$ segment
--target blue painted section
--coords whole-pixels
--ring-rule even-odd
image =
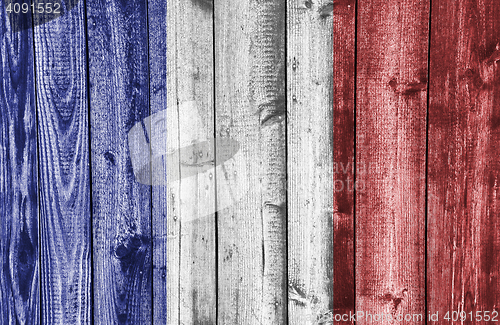
[[[89,132],[85,45],[84,6],[81,2],[63,16],[35,28],[34,33],[36,72],[40,178],[41,290],[41,315],[43,324],[83,325],[92,323],[91,219],[90,207]]]
[[[38,225],[36,124],[33,64],[33,42],[31,30],[16,33],[11,24],[3,7],[0,11],[0,72],[1,76],[0,95],[0,266],[0,324],[39,324],[39,276]],[[21,24],[30,24],[26,17],[19,17],[17,22]]]
[[[168,213],[167,202],[171,203],[173,201],[171,197],[167,199],[168,191],[161,186],[154,186],[152,190],[153,199],[152,204],[153,242],[153,268],[152,272],[153,284],[153,299],[152,304],[154,313],[153,314],[152,324],[163,324],[172,319],[175,321],[176,316],[167,315],[168,307],[177,307],[178,303],[174,301],[175,297],[170,297],[171,301],[167,301],[168,291],[167,287],[174,281],[167,279],[167,274],[175,274],[175,268],[170,268],[167,272],[167,251],[168,249],[167,240],[164,235],[167,230],[167,217]],[[167,0],[148,0],[149,61],[150,81],[150,90],[151,88],[150,100],[151,114],[155,114],[162,110],[167,109],[167,32]],[[148,132],[152,127],[150,123],[147,128],[145,124],[143,128],[147,143],[151,143]],[[172,286],[171,290],[176,290],[176,286]],[[171,250],[169,254],[175,254]],[[175,75],[175,71],[170,72]],[[174,232],[174,229],[168,229]]]
[[[132,1],[112,0],[86,0],[87,12],[89,65],[92,187],[94,282],[94,319],[96,324],[150,324],[152,314],[151,249],[151,187],[135,181],[127,140],[128,133],[134,125],[150,115],[149,106],[148,44],[147,29],[147,8],[145,0]]]

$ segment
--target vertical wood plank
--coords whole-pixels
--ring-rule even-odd
[[[151,101],[152,112],[159,115],[151,125],[152,139],[160,139],[160,143],[151,146],[163,148],[168,155],[177,152],[176,161],[169,160],[167,170],[175,169],[179,179],[171,180],[175,175],[168,175],[162,185],[153,187],[154,259],[154,324],[216,324],[216,279],[215,212],[214,170],[207,170],[188,177],[188,172],[178,156],[180,152],[184,152],[190,144],[213,139],[213,61],[212,6],[210,2],[172,0],[168,1],[150,1],[149,12],[151,83],[152,90]]]
[[[334,240],[333,273],[334,277],[333,284],[333,304],[334,314],[348,314],[355,311],[354,245],[354,193],[355,189],[354,178],[354,97],[355,91],[354,87],[355,75],[355,35],[356,1],[351,0],[337,2],[333,8],[334,30],[334,51],[333,100],[334,104],[333,149],[334,177]]]
[[[181,225],[180,292],[180,324],[216,324],[216,266],[216,256],[215,181],[215,167],[212,162],[210,169],[203,171],[199,170],[196,176],[187,177],[188,171],[180,169],[180,202]],[[176,58],[178,73],[177,79],[178,90],[177,94],[179,119],[179,144],[180,150],[193,143],[201,143],[214,138],[214,115],[213,94],[214,90],[213,51],[213,2],[193,1],[179,1],[177,9],[178,23],[177,42],[178,54]],[[208,151],[214,152],[213,144]]]
[[[357,171],[356,216],[356,310],[386,316],[377,323],[392,324],[391,317],[419,314],[424,318],[425,308],[424,254],[425,244],[425,173],[428,33],[429,1],[406,0],[374,1],[360,0],[358,6],[357,96],[356,155]],[[358,325],[374,322],[370,317],[357,318]],[[422,319],[413,319],[406,324],[422,324]]]
[[[286,1],[262,1],[224,0],[215,2],[215,113],[217,137],[229,137],[239,142],[240,150],[232,162],[224,164],[221,172],[216,172],[218,221],[218,324],[285,324],[287,319],[286,290],[286,135],[285,58],[285,25]],[[227,203],[231,201],[232,194],[238,197],[233,204],[221,209]],[[216,146],[217,156],[221,149]]]
[[[288,45],[287,49],[288,65],[288,162],[288,207],[289,211],[288,222],[289,324],[321,324],[332,320],[334,277],[333,242],[334,222],[340,217],[334,208],[333,182],[334,178],[333,161],[334,114],[333,103],[334,86],[333,81],[333,3],[329,1],[310,1],[294,0],[288,2]],[[339,153],[349,148],[337,148]],[[339,141],[334,145],[342,146],[339,136]],[[343,141],[349,142],[348,135]],[[339,204],[337,196],[335,204]],[[344,123],[349,124],[347,118]]]
[[[0,273],[0,324],[40,324],[39,273],[39,235],[38,231],[39,213],[38,206],[36,117],[35,102],[33,45],[32,29],[16,32],[16,26],[30,25],[29,16],[12,17],[12,24],[4,8],[0,12],[0,73],[2,80],[0,92],[0,257],[2,267]],[[14,20],[19,17],[22,21]]]
[[[91,324],[91,230],[88,127],[88,110],[87,95],[84,14],[83,2],[79,2],[72,10],[67,10],[65,15],[48,23],[38,26],[34,30],[35,45],[39,150],[41,229],[41,311],[43,324]]]
[[[498,161],[499,154],[500,128],[499,98],[500,74],[498,63],[500,56],[500,2],[487,0],[475,1],[464,0],[433,3],[432,18],[430,77],[429,146],[428,197],[428,310],[439,313],[442,320],[447,312],[472,312],[472,321],[469,314],[466,321],[450,321],[449,324],[471,324],[486,323],[485,314],[480,311],[499,312],[500,290],[500,240],[499,199],[500,165]],[[478,310],[480,317],[476,318]]]
[[[137,183],[135,179],[127,133],[137,124],[149,116],[149,92],[147,26],[147,1],[88,0],[87,7],[91,124],[93,224],[94,282],[94,320],[100,324],[149,324],[152,320],[151,241],[151,185]],[[134,139],[136,147],[141,147],[140,139]],[[148,154],[140,159],[147,161]]]
[[[153,186],[152,212],[153,224],[153,324],[180,324],[179,296],[180,292],[180,203],[179,198],[180,189],[178,183],[167,184]],[[148,1],[148,8],[150,51],[150,86],[151,94],[150,101],[151,111],[155,113],[167,110],[163,113],[167,119],[157,126],[165,129],[169,132],[160,138],[163,146],[170,148],[179,148],[179,123],[177,103],[177,49],[176,38],[178,25],[176,23],[178,13],[176,9],[178,1],[172,0]],[[155,128],[156,124],[151,124],[152,132],[159,133],[162,131]],[[172,168],[179,168],[179,166],[172,166]],[[174,156],[178,162],[178,156]]]

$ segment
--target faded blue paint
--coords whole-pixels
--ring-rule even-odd
[[[3,9],[0,13],[0,73],[2,77],[0,88],[0,266],[0,324],[39,324],[39,277],[38,226],[36,123],[34,91],[33,39],[31,31],[16,33],[11,28],[6,14]],[[27,24],[26,18],[21,18],[23,24]]]

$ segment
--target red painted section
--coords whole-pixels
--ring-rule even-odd
[[[366,314],[379,315],[379,320],[366,317],[357,319],[357,324],[391,324],[395,323],[382,315],[396,318],[400,315],[423,315],[421,320],[412,317],[411,321],[397,322],[407,324],[422,324],[425,311],[425,174],[428,46],[429,22],[429,1],[405,0],[359,0],[358,5],[356,108],[356,144],[357,184],[355,213],[356,219],[356,309]]]
[[[334,267],[333,308],[335,314],[342,314],[353,312],[355,308],[354,255],[354,138],[355,124],[354,120],[355,68],[355,28],[356,2],[352,0],[346,0],[335,4],[333,8],[334,38],[334,50],[333,97],[333,126],[334,182],[334,242],[333,261]],[[340,322],[335,324],[351,324],[351,322]]]
[[[464,312],[468,315],[463,323],[468,324],[485,323],[476,317],[476,311],[499,311],[500,287],[498,282],[500,258],[500,230],[498,188],[500,180],[499,149],[499,88],[500,72],[498,67],[500,35],[500,2],[493,0],[469,1],[447,1],[434,2],[432,10],[431,61],[430,72],[428,208],[428,228],[427,299],[429,311],[445,315],[448,311]],[[448,323],[462,323],[460,319]]]

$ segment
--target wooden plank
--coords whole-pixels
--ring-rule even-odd
[[[356,176],[356,309],[365,313],[384,315],[384,319],[374,320],[381,324],[393,324],[390,318],[411,315],[412,319],[408,324],[421,324],[418,315],[425,319],[425,174],[427,92],[427,72],[429,1],[407,0],[382,0],[372,1],[360,0],[358,4],[358,27],[357,75]],[[369,317],[357,318],[357,324],[373,323]]]
[[[10,22],[6,12],[3,8],[0,12],[0,74],[2,78],[2,84],[0,88],[0,221],[0,259],[2,267],[0,273],[0,324],[40,324],[39,260],[38,229],[39,215],[38,204],[36,123],[33,46],[33,35],[31,30],[16,31],[16,27],[29,24],[28,17],[21,16],[21,23],[14,16]]]
[[[233,0],[215,2],[215,113],[217,137],[235,139],[240,145],[239,152],[216,173],[218,221],[218,324],[284,324],[287,318],[286,291],[286,135],[285,58],[285,25],[286,3],[282,1],[254,1]],[[222,149],[216,146],[217,156]]]
[[[216,272],[217,263],[215,205],[216,196],[215,185],[215,166],[211,165],[212,168],[203,171],[199,170],[196,176],[188,177],[186,171],[181,169],[180,191],[181,238],[180,247],[181,251],[180,266],[180,324],[216,324],[217,287]],[[213,94],[214,90],[213,51],[213,3],[198,1],[178,1],[177,11],[177,48],[180,55],[176,56],[178,74],[177,79],[177,93],[179,120],[179,147],[183,148],[194,143],[201,143],[214,138],[214,115]]]
[[[321,324],[331,320],[333,311],[334,265],[333,254],[334,224],[338,224],[339,214],[334,214],[333,167],[333,146],[342,146],[340,138],[334,144],[333,73],[333,3],[326,1],[288,1],[288,44],[287,48],[288,66],[288,179],[288,222],[289,324]],[[337,148],[339,154],[344,150],[349,148]],[[338,196],[335,202],[339,205]],[[344,141],[348,141],[349,134]]]
[[[156,115],[151,125],[152,148],[161,148],[163,154],[177,152],[173,166],[168,166],[167,170],[175,170],[179,177],[167,173],[165,181],[153,188],[154,257],[154,324],[216,324],[216,290],[215,205],[215,180],[210,170],[188,177],[178,155],[193,142],[200,142],[213,137],[213,61],[212,8],[211,3],[175,1],[149,1],[150,62],[151,70],[151,109]],[[160,143],[154,143],[157,138]]]
[[[180,290],[180,236],[179,193],[180,189],[178,184],[170,184],[156,185],[152,188],[153,251],[153,324],[180,324],[179,294]],[[177,51],[176,38],[178,25],[175,23],[177,18],[176,1],[153,0],[148,2],[148,8],[150,68],[150,103],[151,111],[155,113],[165,110],[166,119],[157,126],[165,129],[169,132],[163,138],[158,137],[167,148],[179,148],[179,122],[177,104],[177,68],[176,55]],[[155,133],[161,133],[155,123],[151,125]]]
[[[500,204],[498,197],[500,177],[499,153],[498,144],[500,139],[499,88],[499,75],[498,64],[500,49],[498,31],[500,27],[500,2],[491,0],[464,1],[445,1],[433,4],[431,45],[429,127],[428,170],[428,308],[430,312],[438,312],[441,321],[448,312],[467,312],[467,321],[448,321],[454,324],[470,324],[487,323],[483,311],[499,312],[500,290],[500,222],[499,218]],[[481,318],[475,318],[478,310]]]
[[[89,64],[92,171],[94,285],[94,319],[97,324],[147,324],[152,322],[151,239],[151,185],[138,183],[134,176],[131,147],[141,148],[141,139],[132,138],[129,144],[129,132],[138,123],[149,116],[149,98],[147,24],[147,1],[88,0],[87,13]],[[144,155],[141,159],[147,161],[149,155]]]
[[[91,245],[90,178],[89,168],[88,115],[85,45],[84,10],[83,3],[81,2],[63,16],[48,23],[38,26],[34,30],[36,72],[40,178],[41,242],[41,311],[43,324],[91,324]]]
[[[334,185],[334,227],[333,304],[334,314],[344,315],[355,311],[354,243],[354,193],[355,189],[354,178],[354,140],[355,134],[354,130],[355,124],[354,118],[355,70],[355,35],[356,1],[352,0],[340,1],[333,7],[334,33],[333,57],[334,61],[333,88],[334,116],[333,139]],[[350,321],[337,323],[352,323]]]

